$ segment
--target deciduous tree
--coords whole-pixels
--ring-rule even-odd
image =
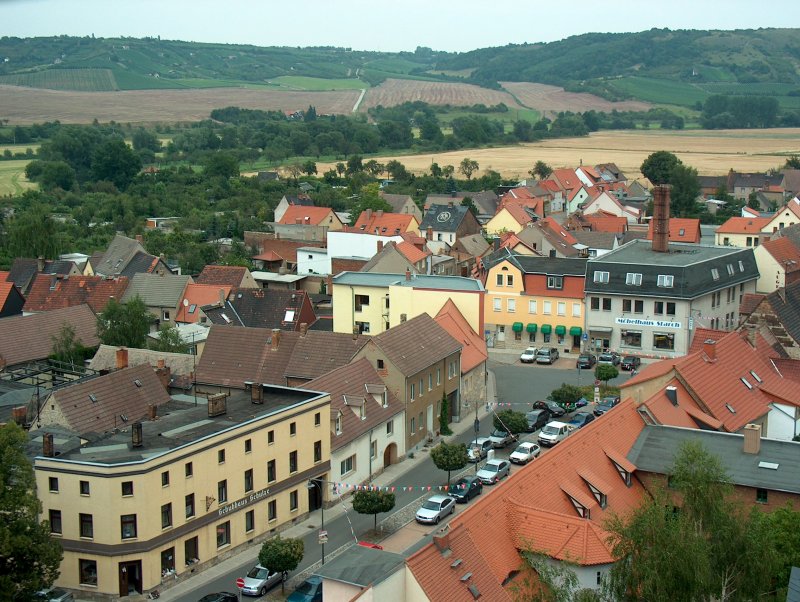
[[[460,163],[458,169],[459,173],[463,174],[469,181],[472,176],[479,168],[479,163],[476,161],[468,158],[464,158]]]
[[[607,384],[608,381],[618,377],[619,375],[619,371],[616,366],[609,364],[597,364],[595,368],[595,375],[596,379],[604,382]]]
[[[377,529],[377,514],[380,513],[390,512],[395,506],[396,501],[394,493],[378,490],[360,490],[353,494],[352,502],[353,510],[360,514],[373,515],[374,521],[374,529]]]
[[[157,351],[172,353],[188,353],[189,347],[183,339],[177,327],[173,324],[163,324],[159,330],[158,334],[158,338],[150,342],[150,349]]]
[[[677,156],[670,152],[666,151],[656,151],[648,156],[641,165],[640,171],[653,185],[666,184],[670,183],[670,177],[674,168],[681,163]]]
[[[459,470],[465,467],[468,461],[467,446],[463,443],[452,443],[442,442],[432,449],[430,454],[435,466],[441,470],[445,470],[448,474],[447,481],[449,487],[451,471],[455,470]]]
[[[108,345],[138,348],[145,348],[150,325],[153,319],[141,298],[137,296],[124,305],[112,298],[97,318],[97,324],[98,336],[103,343]]]
[[[528,172],[532,176],[537,177],[543,180],[547,178],[551,175],[553,171],[551,167],[543,161],[539,160],[535,164],[533,168]]]
[[[104,180],[112,182],[119,190],[125,190],[142,167],[140,157],[127,145],[123,139],[114,137],[107,140],[98,146],[92,155],[91,171],[92,179],[96,181]]]
[[[493,417],[493,424],[496,429],[503,430],[516,434],[526,431],[528,425],[526,417],[524,413],[508,409],[497,412]]]
[[[263,543],[258,555],[258,560],[261,565],[267,567],[271,570],[285,574],[296,569],[299,564],[302,560],[304,555],[304,543],[302,539],[296,538],[282,538],[279,534],[273,538],[267,540]],[[284,588],[285,578],[281,583],[282,592]]]

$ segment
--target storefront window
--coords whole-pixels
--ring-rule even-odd
[[[632,331],[628,330],[623,332],[622,339],[622,344],[625,346],[641,348],[642,344],[642,335],[641,331]]]
[[[83,585],[97,586],[97,564],[95,560],[79,559],[79,573],[80,583]]]
[[[217,546],[218,548],[230,544],[230,521],[225,522],[216,526]]]
[[[549,343],[551,339],[551,333],[543,333],[544,342],[547,343]]]
[[[557,344],[562,345],[564,342],[564,335],[557,334]]]
[[[175,560],[174,547],[161,551],[161,563],[162,577],[165,577],[175,572]]]
[[[653,347],[657,349],[670,350],[674,350],[674,335],[665,333],[654,333]]]

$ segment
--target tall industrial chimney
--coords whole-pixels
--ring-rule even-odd
[[[670,194],[671,185],[656,185],[653,190],[654,200],[654,204],[652,221],[653,225],[653,230],[652,251],[657,252],[665,253],[668,251],[669,237]]]

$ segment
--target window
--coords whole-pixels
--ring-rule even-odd
[[[359,334],[370,334],[370,322],[356,321],[355,325],[357,328]]]
[[[410,385],[410,398],[412,401],[414,400],[416,396],[415,394],[416,390],[415,385],[416,384],[412,383]]]
[[[289,493],[289,499],[290,511],[294,512],[298,510],[298,490],[294,490]]]
[[[61,511],[57,510],[49,509],[49,515],[50,533],[55,534],[62,534],[62,526]]]
[[[654,302],[654,314],[659,315],[663,315],[664,313],[664,302],[662,301],[658,301]]]
[[[268,519],[270,522],[277,520],[277,505],[276,500],[271,500],[268,504]]]
[[[423,394],[424,388],[423,380],[424,379],[420,378],[419,385],[419,392],[420,398]]]
[[[386,434],[388,435],[392,435],[393,433],[393,420],[389,420],[386,424]]]
[[[514,276],[510,274],[506,276],[506,286],[511,287],[513,286],[514,282]]]
[[[245,454],[248,454],[252,452],[252,439],[246,439],[244,443],[244,448]]]
[[[654,333],[653,338],[653,347],[657,349],[670,350],[674,350],[674,335],[670,333],[671,334],[661,333]]]
[[[611,298],[602,298],[602,307],[603,311],[611,311]]]
[[[382,370],[385,368],[384,360],[382,359],[378,359],[376,363],[377,369]]]
[[[756,503],[766,504],[768,501],[768,490],[761,488],[757,488],[756,493]]]
[[[375,459],[377,456],[377,441],[373,440],[370,445],[370,455],[371,459]]]
[[[500,287],[503,286],[503,275],[501,274],[497,274],[496,277],[496,286]]]
[[[510,298],[508,299],[507,300],[507,310],[510,314],[515,312],[516,304],[516,300],[511,298]]]
[[[59,490],[59,482],[57,477],[49,477],[48,481],[49,485],[49,491],[52,492],[58,492]]]
[[[739,260],[738,263],[740,272],[744,272],[745,270],[745,269],[743,261]],[[756,246],[758,243],[756,238],[756,240]]]
[[[590,309],[594,311],[599,311],[600,307],[600,298],[598,297],[591,297],[590,300]]]
[[[84,585],[97,586],[97,565],[95,560],[79,559],[79,576],[80,584]]]
[[[625,346],[641,348],[641,335],[642,335],[641,331],[634,331],[628,330],[622,332],[622,344]]]
[[[185,518],[192,518],[195,514],[195,497],[193,493],[185,496]]]
[[[222,449],[218,450],[218,463],[221,464],[225,463],[225,449]]]
[[[80,537],[85,538],[93,538],[93,518],[91,514],[79,514]]]
[[[674,316],[676,312],[676,304],[673,302],[667,302],[666,305],[666,311],[667,315],[671,315]]]
[[[441,368],[438,368],[437,366],[437,376],[436,380],[438,386],[439,385],[441,384]]]
[[[121,484],[122,497],[133,496],[133,481],[126,481]]]
[[[581,304],[579,303],[573,303],[572,306],[572,316],[575,317],[581,317]]]
[[[657,287],[672,288],[674,283],[674,275],[658,275],[657,283]]]
[[[244,491],[249,492],[253,490],[254,486],[254,482],[253,469],[247,469],[244,473]]]
[[[216,526],[217,547],[219,548],[230,544],[230,520]]]
[[[291,422],[289,426],[290,436],[296,436],[297,431],[296,430],[296,424],[295,422]]]
[[[547,289],[563,289],[563,276],[547,276]]]
[[[642,278],[642,273],[626,273],[626,285],[641,286]]]
[[[557,315],[561,316],[565,316],[566,314],[566,302],[558,302],[557,305]]]
[[[731,264],[727,264],[727,271],[730,276],[733,276],[735,272],[734,270],[734,266]]]
[[[251,510],[245,513],[245,529],[247,533],[254,530],[255,526],[254,521],[255,523],[254,510]]]
[[[498,312],[502,310],[502,300],[499,298],[493,298],[493,311],[494,311]]]
[[[334,420],[334,430],[336,435],[340,435],[342,432],[342,416],[341,412],[338,412]]]
[[[716,281],[717,280],[719,280],[719,272],[717,268],[712,268],[711,271],[712,279]]]
[[[543,301],[543,314],[548,315],[552,314],[552,302],[550,301]]]
[[[632,310],[632,300],[630,299],[623,299],[622,302],[623,313],[630,313]]]
[[[433,387],[433,375],[431,371],[428,376],[428,391],[431,391]]]
[[[297,451],[293,451],[289,453],[289,470],[290,474],[298,471]]]
[[[276,476],[276,462],[274,459],[267,462],[267,479],[270,483],[275,481],[277,477]]]
[[[635,300],[634,303],[634,313],[638,313],[639,314],[643,313],[643,300]]]
[[[318,412],[314,414],[314,426],[317,427],[321,425],[321,414],[322,413]]]
[[[88,481],[81,480],[80,483],[80,495],[85,496],[91,495],[90,494],[90,485]]]
[[[314,441],[314,462],[317,463],[322,461],[322,441]]]
[[[412,434],[415,432],[416,428],[415,429],[416,421],[414,417],[413,416],[410,420],[410,431],[408,431]]]
[[[341,461],[340,466],[340,474],[343,476],[351,472],[355,469],[356,460],[356,456],[353,455]],[[413,417],[412,419],[412,426],[413,424]]]
[[[269,430],[268,433],[267,437],[268,445],[273,445],[275,440],[274,434],[274,430]]]
[[[609,272],[605,271],[595,271],[593,277],[593,283],[602,283],[604,284],[609,282]]]
[[[172,506],[170,502],[161,506],[161,515],[162,529],[167,528],[172,526]]]
[[[530,300],[529,303],[529,310],[528,310],[530,314],[536,314],[537,312],[537,301],[535,300]]]
[[[424,423],[423,414],[421,411],[418,416],[418,428],[420,431],[424,429]]]
[[[359,312],[362,311],[363,307],[368,307],[370,303],[369,302],[369,295],[363,295],[355,294],[355,311]]]
[[[170,312],[166,310],[164,310],[163,313],[163,320],[165,321],[169,321],[170,319]]]
[[[227,480],[225,479],[218,482],[218,503],[221,504],[227,502],[228,497],[227,484]]]
[[[129,514],[120,516],[121,530],[121,535],[122,539],[129,539],[137,537],[137,518],[135,514]]]
[[[169,486],[170,482],[170,476],[169,471],[163,471],[161,474],[161,481],[162,487],[164,487]]]
[[[187,462],[185,465],[185,477],[189,478],[193,476],[193,466],[192,462]]]

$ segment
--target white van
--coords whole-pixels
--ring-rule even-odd
[[[561,441],[569,435],[573,430],[568,424],[558,421],[551,421],[541,429],[538,439],[540,445],[550,447]]]

